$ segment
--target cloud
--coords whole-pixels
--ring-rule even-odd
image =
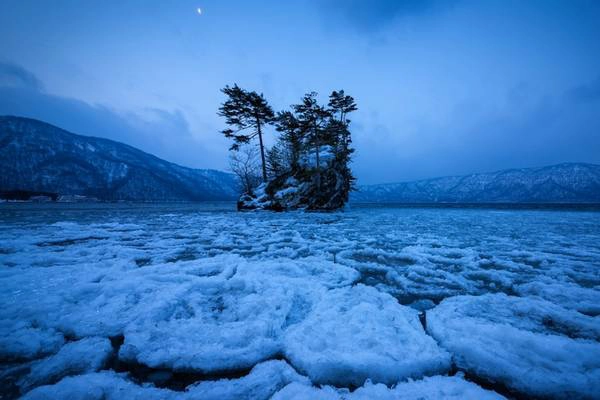
[[[362,184],[414,180],[446,175],[458,175],[512,168],[543,166],[565,162],[586,162],[600,164],[600,98],[598,94],[598,79],[588,83],[579,84],[550,96],[525,82],[505,92],[506,100],[503,106],[489,106],[473,98],[457,105],[448,119],[438,123],[426,119],[413,129],[404,122],[390,126],[376,118],[367,124],[354,124],[356,151],[354,169]]]
[[[74,133],[111,139],[131,145],[170,161],[175,161],[187,166],[209,166],[205,163],[209,158],[206,149],[194,139],[185,116],[180,110],[171,111],[153,108],[143,109],[137,112],[120,112],[101,105],[94,105],[72,98],[58,96],[44,92],[42,82],[31,72],[17,65],[11,64],[0,64],[0,115],[12,115],[33,118],[47,122]]]
[[[600,75],[597,79],[592,82],[580,85],[575,87],[568,91],[567,90],[566,96],[569,100],[580,103],[592,103],[600,101]]]
[[[375,32],[382,30],[402,18],[427,15],[448,7],[454,4],[454,0],[443,1],[439,0],[375,0],[371,1],[355,0],[327,0],[320,3],[322,12],[327,24],[337,20],[345,25],[364,33]]]
[[[434,109],[423,115],[410,111],[395,118],[394,107],[363,107],[353,120],[354,143],[357,150],[353,167],[361,184],[399,181],[494,170],[506,168],[538,166],[569,161],[600,163],[600,134],[600,78],[556,90],[551,96],[543,86],[524,80],[495,95],[493,100],[483,99],[476,93],[461,98],[448,107],[443,118],[431,118],[438,112]],[[75,99],[44,93],[42,83],[26,69],[12,65],[0,68],[0,114],[17,115],[40,119],[79,134],[103,137],[123,142],[168,160],[187,166],[209,168],[226,168],[228,144],[206,118],[196,122],[196,131],[213,132],[207,141],[201,143],[193,135],[187,115],[178,109],[147,108],[129,112],[122,112],[100,105],[94,105]]]
[[[0,87],[21,87],[39,91],[43,90],[43,86],[40,80],[32,73],[18,65],[4,62],[0,62]]]

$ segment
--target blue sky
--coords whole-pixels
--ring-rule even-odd
[[[264,93],[276,109],[284,109],[308,91],[318,91],[324,100],[331,90],[342,88],[355,97],[360,109],[353,118],[356,153],[354,169],[361,183],[389,182],[571,161],[600,162],[600,1],[423,0],[395,1],[235,1],[219,0],[175,1],[0,1],[0,114],[13,114],[43,119],[75,132],[119,140],[180,164],[193,167],[226,169],[228,142],[218,134],[224,124],[215,113],[223,98],[218,89],[231,82]]]

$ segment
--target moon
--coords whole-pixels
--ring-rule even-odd
[[[201,8],[197,8],[197,12],[200,16],[202,13],[202,9]]]

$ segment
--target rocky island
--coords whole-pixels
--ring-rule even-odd
[[[331,92],[327,106],[319,105],[316,92],[307,93],[298,104],[292,105],[290,110],[274,112],[263,95],[247,91],[235,85],[231,87],[227,86],[221,91],[228,97],[219,110],[219,115],[224,117],[229,127],[221,132],[227,137],[232,139],[230,166],[241,182],[242,192],[237,204],[238,210],[252,210],[261,209],[277,211],[301,209],[313,211],[328,211],[342,208],[347,201],[355,180],[349,165],[353,151],[348,115],[357,109],[354,99],[342,90]],[[266,126],[274,126],[279,135],[275,144],[265,151],[264,130]],[[258,138],[258,148],[252,143]]]

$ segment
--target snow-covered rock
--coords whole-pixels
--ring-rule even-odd
[[[351,393],[345,389],[337,389],[330,386],[326,386],[319,388],[296,382],[291,383],[273,396],[273,400],[302,400],[306,399],[317,400],[441,400],[500,400],[505,398],[494,392],[486,390],[470,382],[466,381],[461,376],[432,376],[421,380],[404,382],[390,388],[385,385],[368,383]]]
[[[314,166],[316,162],[299,166],[292,170],[275,177],[262,184],[251,193],[246,193],[241,196],[237,204],[238,210],[251,210],[260,209],[278,211],[295,210],[299,209],[308,210],[330,211],[342,208],[348,200],[351,183],[350,178],[350,173],[342,162],[336,160],[330,150],[326,150],[320,162],[321,167],[318,173],[308,165]]]
[[[489,294],[480,296],[459,296],[447,299],[435,308],[427,312],[427,329],[442,347],[451,352],[458,367],[489,381],[502,383],[508,387],[528,395],[558,398],[592,398],[597,396],[600,382],[600,320],[577,313],[537,298],[523,298],[508,296],[504,294]]]
[[[58,353],[41,360],[34,362],[30,367],[30,372],[19,380],[18,385],[23,393],[33,387],[56,382],[66,376],[92,372],[97,371],[102,368],[110,356],[113,350],[110,341],[104,338],[89,337],[75,342],[69,343],[62,347]]]
[[[447,371],[450,366],[450,355],[438,347],[434,340],[425,333],[419,321],[417,312],[407,307],[399,305],[393,297],[363,285],[331,290],[324,295],[309,315],[301,322],[289,328],[285,336],[285,354],[294,366],[309,376],[313,382],[343,386],[352,385],[361,385],[368,379],[377,382],[392,384],[410,377],[415,378]]]

